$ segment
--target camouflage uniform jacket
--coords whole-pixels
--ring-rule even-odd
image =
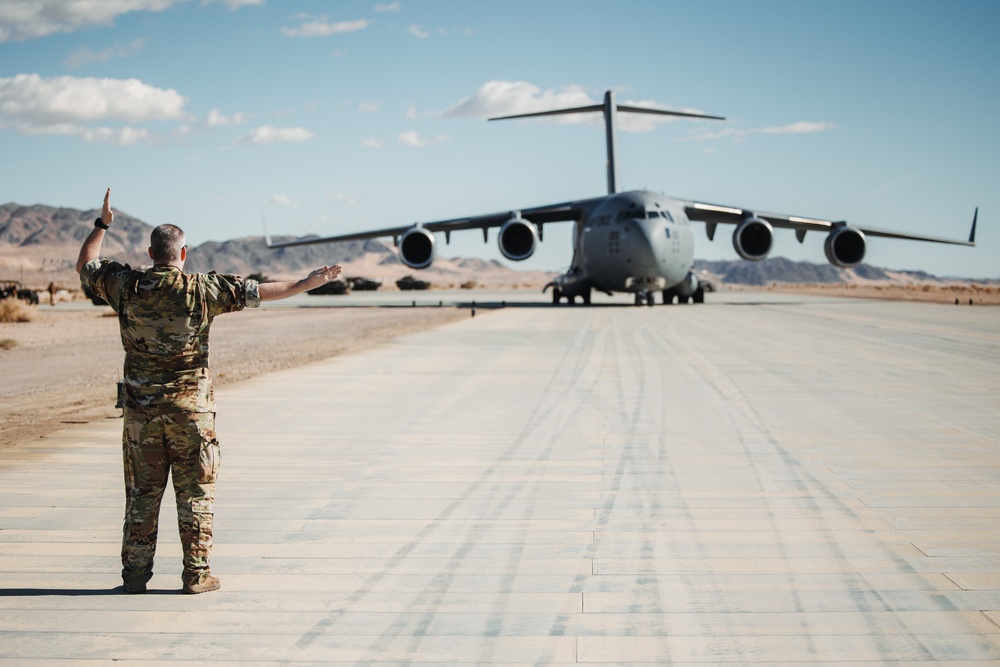
[[[187,274],[174,266],[155,266],[144,271],[133,270],[129,265],[105,259],[95,259],[85,264],[80,279],[95,294],[105,299],[118,315],[122,344],[125,351],[124,374],[126,403],[131,408],[154,413],[173,412],[215,412],[215,403],[209,371],[209,328],[215,316],[260,305],[258,282],[236,276],[217,274]]]

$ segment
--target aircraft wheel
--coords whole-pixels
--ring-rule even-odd
[[[558,288],[553,288],[552,301],[553,305],[559,305],[562,295],[562,291]]]
[[[589,288],[583,292],[582,297],[582,301],[584,305],[591,305],[591,292]]]
[[[654,292],[650,291],[646,293],[646,305],[651,306],[655,305]]]
[[[671,290],[663,290],[662,294],[663,300],[664,305],[672,305],[674,302],[675,293]]]
[[[700,303],[704,303],[705,291],[703,287],[699,286],[696,290],[693,295],[693,302],[697,304]]]
[[[636,306],[643,305],[644,299],[644,295],[640,292],[636,292],[635,295],[635,300],[634,302]]]

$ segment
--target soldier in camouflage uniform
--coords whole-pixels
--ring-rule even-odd
[[[257,306],[263,301],[286,298],[324,284],[340,275],[340,265],[319,268],[300,281],[262,284],[233,275],[183,273],[187,252],[183,231],[172,225],[161,225],[152,231],[149,254],[155,265],[144,272],[99,256],[104,234],[113,221],[108,188],[101,216],[82,247],[76,268],[84,285],[106,300],[118,315],[122,342],[125,351],[123,452],[126,500],[122,548],[123,582],[126,592],[143,593],[152,574],[160,503],[170,474],[173,482],[183,556],[183,591],[196,594],[219,589],[219,579],[210,573],[214,489],[221,453],[215,430],[215,404],[209,370],[209,330],[214,316]]]

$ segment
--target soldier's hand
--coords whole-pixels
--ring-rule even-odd
[[[320,284],[324,284],[338,277],[342,271],[342,267],[338,264],[330,266],[324,266],[317,269],[310,273],[309,278],[311,281],[315,280],[320,281]]]
[[[110,204],[110,186],[107,190],[104,201],[101,217],[103,223],[110,226],[113,221],[114,217]]]

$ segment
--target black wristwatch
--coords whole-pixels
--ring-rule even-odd
[[[100,216],[95,221],[94,226],[100,228],[104,230],[108,230],[109,229],[109,225],[105,224]]]

